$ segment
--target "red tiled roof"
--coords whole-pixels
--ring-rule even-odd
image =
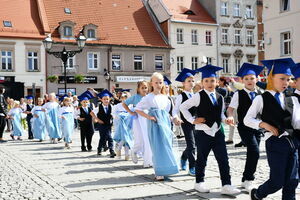
[[[43,28],[40,21],[39,16],[38,7],[35,0],[1,0],[0,13],[0,37],[24,38],[42,39],[45,37],[43,33]],[[10,21],[13,27],[4,27],[3,21]]]
[[[161,0],[164,4],[172,16],[171,19],[177,21],[192,22],[209,23],[216,24],[216,22],[210,15],[206,10],[198,1],[199,0]],[[191,15],[183,14],[187,11],[191,11],[196,15]]]
[[[164,41],[155,27],[150,17],[141,0],[43,0],[46,15],[52,35],[56,41],[60,41],[58,32],[59,22],[65,21],[69,20],[76,23],[74,33],[77,35],[83,26],[91,23],[97,25],[97,37],[101,39],[94,41],[87,41],[90,43],[121,45],[148,46],[153,47],[169,47]],[[69,8],[72,14],[65,14],[64,8]]]

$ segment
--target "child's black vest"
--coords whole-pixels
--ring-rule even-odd
[[[198,107],[196,109],[196,117],[201,117],[205,118],[206,122],[205,123],[207,126],[212,127],[214,123],[217,123],[219,127],[221,123],[221,118],[223,103],[223,98],[220,94],[216,92],[216,99],[218,104],[214,106],[210,98],[204,90],[203,90],[199,92],[200,98],[200,103]]]
[[[32,110],[34,106],[32,103],[31,107],[28,103],[26,106],[26,111],[32,112],[30,111]],[[27,114],[26,118],[29,119],[30,119],[34,116],[31,114]]]
[[[185,92],[183,92],[181,93],[182,99],[182,100],[181,104],[185,102],[185,101],[189,99]],[[195,114],[196,109],[197,108],[193,107],[189,109],[189,111],[193,117]],[[191,123],[187,121],[184,117],[182,113],[180,111],[180,116],[182,121],[185,123]]]
[[[238,115],[238,121],[240,125],[244,125],[244,123],[243,121],[249,109],[252,104],[252,100],[250,98],[248,93],[243,89],[241,90],[239,90],[238,93],[239,99],[237,111]],[[256,92],[256,97],[259,94],[261,94],[259,90],[257,94]]]
[[[97,117],[104,122],[104,125],[109,126],[113,125],[112,124],[112,117],[111,113],[112,109],[111,105],[108,105],[108,109],[107,113],[105,113],[104,108],[102,104],[99,104],[99,110],[97,114]]]
[[[87,107],[88,112],[87,113],[83,107],[80,108],[80,113],[79,117],[84,119],[83,121],[79,121],[80,127],[85,130],[89,130],[89,132],[93,132],[93,124],[92,115],[91,117],[90,112],[92,112],[92,109],[89,107]]]
[[[269,92],[266,92],[262,94],[263,102],[263,110],[261,116],[262,121],[267,123],[277,128],[280,136],[282,134],[286,131],[290,133],[288,134],[292,134],[287,130],[293,130],[293,128],[291,124],[291,114],[286,110],[282,109],[281,105],[279,105],[279,104],[273,95]]]

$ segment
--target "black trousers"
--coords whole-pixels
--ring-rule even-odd
[[[181,125],[181,126],[184,133],[186,144],[186,148],[183,152],[181,158],[181,159],[186,161],[187,159],[189,162],[189,167],[190,169],[195,167],[195,144],[194,129],[194,125],[191,124],[187,122],[186,122]]]
[[[99,127],[99,131],[100,137],[98,145],[98,150],[100,151],[106,146],[106,142],[107,143],[109,150],[112,151],[113,149],[113,140],[111,134],[111,126],[107,125],[104,125],[100,124]]]
[[[81,148],[82,150],[86,149],[87,146],[88,151],[89,150],[93,149],[92,148],[92,144],[91,146],[92,140],[92,138],[94,133],[89,130],[85,129],[81,127],[80,131],[81,141]],[[85,146],[85,141],[87,145]]]
[[[243,125],[239,124],[238,127],[238,131],[242,140],[242,142],[246,145],[247,149],[246,162],[243,174],[242,181],[251,181],[255,179],[254,173],[256,172],[257,165],[259,157],[259,145],[261,140],[262,132],[247,127]]]
[[[3,136],[3,134],[6,124],[6,120],[4,116],[0,116],[0,138],[4,137]]]
[[[213,151],[218,164],[222,185],[222,186],[227,185],[231,185],[231,181],[230,170],[227,151],[225,142],[225,138],[224,134],[220,130],[216,133],[214,137],[211,136],[205,133],[204,131],[200,130],[195,130],[195,138],[197,150],[196,171],[196,183],[204,182],[205,172],[205,168],[207,163],[207,159],[209,154],[211,150]]]
[[[33,135],[32,130],[31,123],[30,119],[31,121],[32,117],[27,117],[26,119],[28,127],[28,139],[33,139]]]

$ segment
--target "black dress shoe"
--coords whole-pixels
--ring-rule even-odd
[[[93,149],[88,149],[88,152],[91,152],[92,150]]]
[[[108,146],[104,146],[103,151],[105,152],[109,149]]]
[[[101,150],[98,150],[97,153],[97,155],[101,155]]]
[[[251,200],[262,200],[258,198],[256,196],[257,189],[253,188],[250,192],[250,196]]]
[[[238,148],[241,147],[245,147],[245,145],[242,141],[239,143],[234,145],[234,147]]]
[[[226,145],[233,144],[233,141],[232,140],[228,140],[224,143],[226,143]]]
[[[80,151],[84,152],[87,152],[87,149],[83,149]]]
[[[116,155],[116,154],[112,149],[110,152],[110,158],[114,158]]]

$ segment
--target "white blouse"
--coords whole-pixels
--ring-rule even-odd
[[[152,93],[149,94],[142,98],[142,100],[136,105],[135,110],[142,110],[140,111],[146,110],[150,110],[151,108],[162,109],[160,110],[165,110],[168,112],[170,111],[171,107],[171,103],[167,95],[160,94],[156,95]]]

